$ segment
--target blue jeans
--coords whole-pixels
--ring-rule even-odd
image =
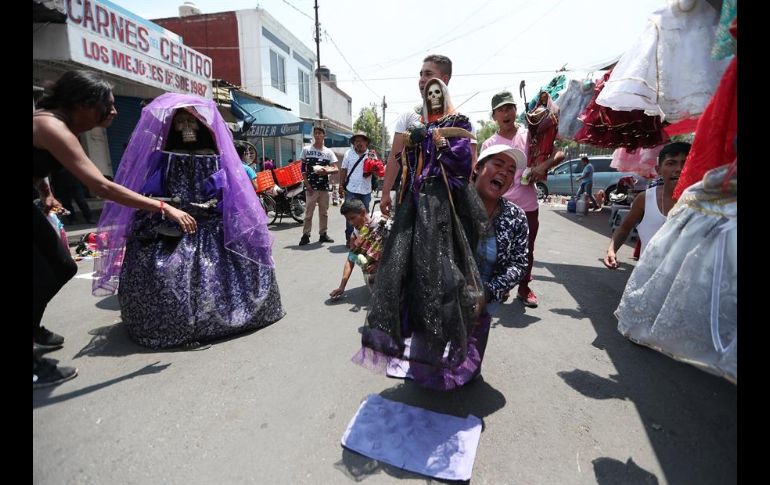
[[[589,200],[592,202],[594,207],[599,207],[595,199],[592,194],[592,190],[593,184],[592,180],[588,181],[581,182],[579,189],[575,198],[579,200],[581,195],[585,193],[589,196]]]
[[[371,199],[371,193],[367,194],[359,194],[345,191],[345,200],[349,200],[356,199],[361,200],[364,205],[368,214],[369,211],[369,206]],[[346,240],[350,238],[353,232],[353,226],[346,222],[346,227],[345,232]]]

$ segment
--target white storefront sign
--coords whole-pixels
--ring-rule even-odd
[[[72,60],[127,78],[165,90],[211,98],[212,59],[183,45],[180,37],[156,24],[140,18],[120,7],[105,0],[96,1],[86,0],[67,0],[67,25],[70,53]]]

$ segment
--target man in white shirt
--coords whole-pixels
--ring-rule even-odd
[[[357,199],[361,201],[368,212],[371,199],[372,185],[372,175],[364,176],[364,162],[369,154],[368,148],[370,141],[369,137],[363,132],[357,132],[350,138],[354,148],[347,150],[343,159],[341,167],[339,181],[340,179],[339,195],[347,200]],[[345,238],[346,236],[346,246],[349,246],[350,238],[354,228],[350,223],[346,221]]]
[[[401,160],[396,158],[403,151],[405,144],[404,134],[410,126],[420,122],[422,103],[420,105],[400,115],[395,125],[393,142],[386,166],[386,170],[382,188],[382,194],[380,205],[382,213],[389,216],[392,208],[392,202],[390,194],[398,175],[401,171]],[[441,55],[429,55],[424,60],[419,75],[418,86],[422,97],[425,86],[430,79],[439,78],[448,86],[452,72],[452,62],[448,57]],[[472,155],[472,164],[474,167],[477,159],[476,141],[471,139]]]

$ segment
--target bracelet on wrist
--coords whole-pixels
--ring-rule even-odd
[[[161,217],[164,221],[165,220],[165,216],[164,201],[161,200],[160,203],[160,209]]]

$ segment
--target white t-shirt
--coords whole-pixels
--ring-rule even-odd
[[[341,168],[346,170],[349,175],[349,182],[345,190],[353,193],[366,195],[372,193],[372,179],[371,175],[367,177],[363,177],[363,170],[368,151],[364,153],[364,158],[356,165],[360,155],[352,148],[346,152],[341,164]],[[346,180],[342,179],[339,184],[344,184]],[[351,171],[355,165],[356,170]]]
[[[301,155],[303,172],[307,175],[308,180],[312,188],[318,190],[329,190],[329,175],[320,175],[315,173],[313,169],[314,165],[330,166],[336,163],[337,159],[336,155],[329,148],[324,146],[321,149],[315,148],[312,144],[304,146]]]

